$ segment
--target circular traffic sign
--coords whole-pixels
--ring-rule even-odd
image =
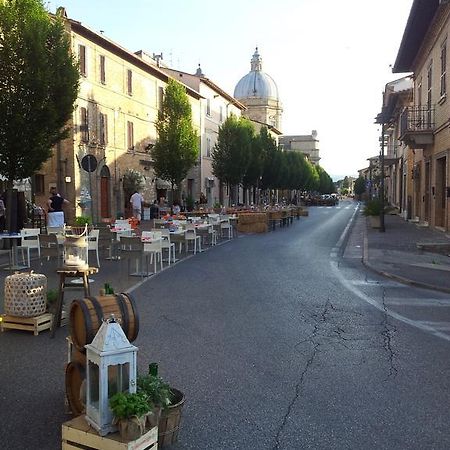
[[[89,155],[86,155],[82,158],[81,163],[82,168],[88,172],[92,172],[96,170],[97,166],[97,161],[95,156],[91,154],[87,154]]]

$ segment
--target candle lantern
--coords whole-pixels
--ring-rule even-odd
[[[85,235],[79,236],[66,236],[64,243],[64,267],[68,269],[84,269],[88,268],[88,244]]]
[[[109,405],[109,399],[118,392],[136,393],[136,381],[137,347],[133,346],[128,340],[119,323],[115,319],[113,314],[109,319],[104,321],[91,344],[86,344],[87,354],[87,387],[86,410],[86,420],[103,436],[111,432],[117,431],[117,426],[112,423],[113,415]]]

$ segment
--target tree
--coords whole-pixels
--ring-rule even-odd
[[[51,17],[46,11],[41,0],[1,0],[0,6],[0,174],[7,178],[9,187],[16,180],[31,177],[52,154],[52,147],[63,138],[67,137],[69,130],[66,125],[71,116],[78,91],[79,81],[78,64],[71,54],[69,41],[61,16]]]
[[[357,178],[354,183],[354,192],[358,197],[360,199],[363,193],[364,194],[366,191],[366,182],[364,178],[360,176],[360,177]]]
[[[199,143],[197,134],[193,127],[191,106],[185,89],[181,84],[174,80],[169,80],[166,88],[161,110],[159,112],[156,127],[158,139],[152,151],[152,155],[154,163],[155,176],[170,182],[173,192],[175,184],[179,190],[182,180],[186,177],[189,170],[193,167],[197,160],[198,156],[198,147]]]
[[[254,130],[253,126],[249,120],[242,117],[238,118],[232,114],[230,115],[219,129],[217,141],[212,156],[212,162],[213,172],[216,177],[223,182],[227,183],[230,188],[241,184],[245,175],[250,161],[254,135]],[[231,201],[235,202],[234,195],[234,190],[232,190],[233,194]]]

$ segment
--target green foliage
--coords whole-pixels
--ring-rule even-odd
[[[212,156],[212,165],[214,175],[222,181],[231,186],[239,185],[243,180],[252,157],[251,154],[254,134],[254,130],[253,126],[249,120],[242,117],[238,118],[234,115],[230,115],[219,129],[217,141]]]
[[[79,227],[86,225],[92,225],[92,218],[88,216],[77,216],[75,219],[75,226],[81,226]]]
[[[67,122],[71,117],[78,90],[79,80],[78,64],[71,54],[69,39],[61,17],[50,17],[46,11],[41,0],[2,0],[0,6],[0,174],[6,177],[11,185],[13,180],[27,178],[34,174],[51,155],[52,147],[62,139],[68,136]]]
[[[359,196],[363,194],[366,190],[366,182],[364,178],[360,176],[360,177],[357,178],[354,183],[354,193]]]
[[[189,211],[191,211],[193,210],[195,205],[195,201],[194,201],[193,197],[189,196],[186,199],[186,206]]]
[[[330,194],[334,192],[335,190],[335,186],[331,178],[328,174],[321,166],[317,165],[315,167],[319,176],[319,184],[318,189],[319,193],[324,194]]]
[[[138,376],[137,382],[138,392],[143,392],[147,398],[149,402],[156,406],[159,406],[163,408],[167,408],[171,404],[171,400],[172,396],[169,384],[166,383],[161,377],[154,375],[146,374],[148,375]]]
[[[254,136],[250,147],[248,167],[243,178],[243,185],[246,186],[259,187],[260,182],[263,172],[266,154],[265,147],[265,140],[268,136],[268,132],[266,127],[262,127],[258,135]]]
[[[136,191],[141,191],[144,186],[144,178],[142,174],[136,170],[132,169],[127,169],[123,176],[123,188],[126,196],[129,197]]]
[[[59,295],[57,290],[53,289],[49,289],[48,291],[47,289],[47,297],[46,301],[47,309],[53,308],[54,304],[55,305]]]
[[[152,410],[147,398],[143,392],[134,393],[120,392],[112,396],[109,403],[114,416],[118,419],[127,419],[133,416],[141,417]]]
[[[174,80],[170,80],[167,85],[161,110],[156,123],[156,128],[158,135],[158,139],[152,150],[152,155],[154,163],[154,168],[156,176],[167,181],[171,182],[172,186],[177,185],[178,187],[189,171],[197,161],[198,155],[199,140],[197,134],[192,125],[192,114],[190,102],[185,89],[181,84]]]
[[[373,199],[368,201],[367,201],[365,205],[363,210],[363,214],[366,216],[376,216],[380,215],[381,211],[381,203],[379,199]]]

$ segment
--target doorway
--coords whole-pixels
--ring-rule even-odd
[[[435,227],[445,227],[446,198],[446,157],[436,159],[436,172],[435,195]]]
[[[110,198],[110,173],[109,169],[106,165],[102,167],[100,175],[100,215],[102,219],[111,217]]]

